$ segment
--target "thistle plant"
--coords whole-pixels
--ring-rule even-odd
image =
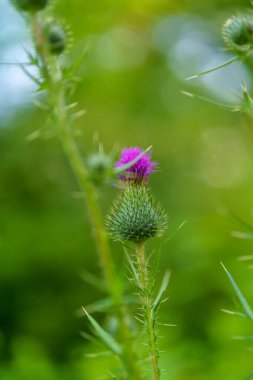
[[[122,187],[118,196],[107,216],[106,223],[110,236],[115,240],[123,243],[132,242],[135,247],[135,253],[128,257],[133,279],[137,288],[140,302],[140,311],[138,318],[144,326],[146,334],[146,338],[152,366],[154,380],[160,379],[161,372],[158,364],[159,353],[157,341],[156,323],[157,319],[157,312],[168,284],[169,278],[168,274],[165,275],[162,285],[157,297],[154,296],[154,287],[156,280],[151,270],[150,258],[145,254],[145,242],[150,238],[162,236],[165,230],[167,222],[167,216],[158,203],[148,187],[148,177],[154,170],[158,163],[151,161],[150,155],[146,154],[133,165],[120,174],[120,179]],[[139,155],[142,151],[137,146],[123,150],[120,160],[116,163],[116,167],[123,167]]]
[[[141,380],[142,376],[137,358],[137,354],[133,345],[133,337],[127,322],[129,313],[124,298],[122,283],[119,279],[104,226],[104,218],[100,209],[101,186],[109,183],[120,173],[121,169],[114,169],[111,165],[112,160],[110,155],[107,155],[100,150],[85,159],[80,152],[75,140],[73,130],[73,124],[75,120],[84,114],[84,110],[73,111],[78,105],[69,101],[76,83],[76,71],[82,62],[83,57],[77,62],[67,64],[66,55],[72,42],[69,31],[62,22],[53,16],[53,10],[49,6],[50,0],[11,0],[12,4],[26,19],[27,23],[30,27],[34,47],[34,51],[28,51],[27,55],[29,60],[28,65],[19,65],[37,86],[35,104],[47,113],[48,119],[47,123],[54,132],[55,136],[60,139],[64,150],[76,177],[83,194],[101,263],[105,282],[104,290],[112,305],[112,313],[117,318],[118,330],[114,337],[97,323],[93,317],[89,315],[85,307],[84,311],[96,333],[109,350],[118,358],[120,363],[120,379]],[[36,67],[38,75],[34,76],[28,68]],[[146,152],[142,152],[130,165],[138,161]],[[105,304],[102,299],[101,305]],[[128,165],[122,169],[126,169]]]

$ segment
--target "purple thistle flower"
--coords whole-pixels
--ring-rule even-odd
[[[151,161],[151,155],[148,153],[146,153],[135,163],[123,172],[121,173],[119,177],[122,181],[131,180],[135,182],[145,182],[150,174],[154,171],[153,169],[157,166],[157,162]],[[129,163],[137,157],[144,151],[137,147],[131,147],[123,149],[121,156],[119,160],[115,165],[115,167],[119,168]]]

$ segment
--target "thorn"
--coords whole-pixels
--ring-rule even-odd
[[[183,90],[181,90],[181,92],[182,94],[192,98],[194,98],[194,94],[191,93]]]
[[[67,108],[65,109],[69,110],[75,108],[78,104],[79,103],[75,102],[71,104],[65,107]]]
[[[242,256],[238,257],[238,261],[248,261],[253,260],[253,255],[244,255],[246,256]]]
[[[30,142],[40,137],[41,137],[41,131],[39,130],[37,130],[33,132],[26,137],[26,140]]]

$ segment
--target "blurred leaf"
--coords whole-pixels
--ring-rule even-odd
[[[225,267],[222,263],[221,264],[225,271],[233,287],[244,310],[247,316],[253,321],[253,312],[251,308],[246,299],[239,288],[232,276]]]
[[[152,311],[153,315],[155,313],[162,301],[162,298],[168,286],[170,278],[170,272],[166,272],[163,278],[160,289],[159,290],[156,298],[153,304]]]
[[[253,233],[249,233],[237,231],[233,231],[232,234],[232,236],[236,237],[236,238],[248,240],[253,240]]]
[[[122,349],[121,347],[112,336],[99,325],[94,318],[89,315],[85,309],[84,307],[83,310],[85,314],[90,322],[96,333],[101,339],[108,348],[119,357],[122,356]]]
[[[107,297],[91,304],[86,306],[86,311],[90,314],[96,312],[108,312],[109,309],[113,308],[113,307],[115,304],[112,300],[111,298]],[[124,297],[123,298],[124,304],[132,304],[136,303],[136,297],[132,296],[126,296]]]

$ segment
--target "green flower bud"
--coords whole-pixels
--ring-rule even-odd
[[[67,45],[67,36],[64,27],[60,24],[53,20],[49,22],[44,26],[44,31],[47,43],[48,49],[50,53],[55,55],[59,55],[63,53]]]
[[[253,17],[252,13],[247,15],[241,15],[235,16],[231,18],[226,21],[223,27],[222,33],[224,41],[228,49],[238,52],[244,52],[252,49],[253,45]]]
[[[107,174],[110,169],[111,169],[112,165],[112,160],[110,156],[100,152],[98,153],[94,153],[89,156],[86,163],[89,170],[90,176],[91,181],[96,185],[102,185],[107,179]]]
[[[49,0],[12,0],[12,2],[16,8],[22,11],[35,11],[33,12],[39,11],[43,9],[49,4]]]
[[[149,238],[161,236],[164,232],[167,224],[167,216],[155,199],[146,185],[140,184],[128,185],[122,192],[119,197],[114,203],[106,219],[106,226],[112,238],[117,241],[131,241],[137,243],[143,242]]]

